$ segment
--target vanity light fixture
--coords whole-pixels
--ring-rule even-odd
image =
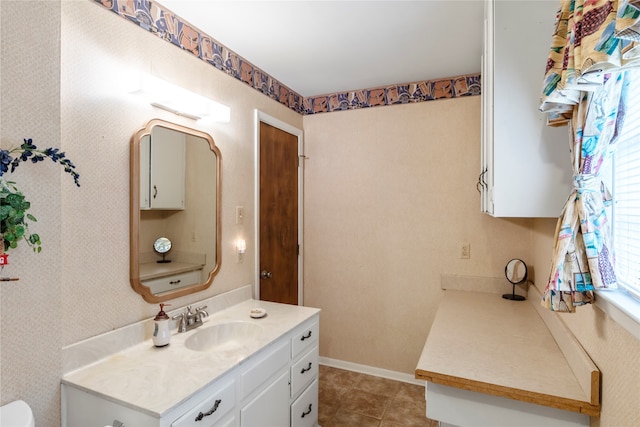
[[[145,73],[141,73],[139,79],[139,86],[130,92],[139,95],[145,99],[152,105],[178,115],[197,120],[204,118],[208,118],[213,121],[218,122],[230,122],[230,108],[222,104],[151,75]]]

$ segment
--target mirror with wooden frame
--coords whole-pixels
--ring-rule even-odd
[[[221,227],[220,220],[221,198],[221,154],[210,134],[158,119],[153,119],[132,136],[130,150],[130,279],[133,290],[141,295],[147,302],[158,303],[207,289],[211,284],[221,265]],[[170,252],[161,253],[157,252],[158,240],[170,239]]]

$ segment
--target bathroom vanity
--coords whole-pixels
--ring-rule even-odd
[[[251,300],[247,300],[211,314],[202,326],[185,333],[173,333],[169,347],[155,348],[150,339],[66,374],[62,380],[62,425],[68,427],[104,426],[119,421],[128,427],[253,426],[291,426],[310,427],[318,425],[318,357],[319,309]],[[264,317],[254,318],[249,315],[256,306],[267,312]]]

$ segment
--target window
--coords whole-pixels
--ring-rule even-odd
[[[640,70],[628,71],[630,83],[626,108],[626,115],[614,154],[610,175],[613,198],[612,215],[612,229],[617,278],[620,291],[602,291],[597,293],[598,297],[596,304],[611,317],[640,340]]]
[[[628,71],[632,77],[629,88],[626,115],[622,128],[620,139],[616,143],[617,147],[614,155],[613,172],[613,224],[614,250],[616,261],[616,275],[620,285],[632,295],[640,299],[640,71]]]

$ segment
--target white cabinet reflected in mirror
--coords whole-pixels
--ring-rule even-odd
[[[221,239],[220,212],[221,166],[221,155],[210,134],[154,118],[133,135],[131,143],[130,258],[130,276],[132,288],[150,303],[162,302],[206,289],[210,286],[220,267],[221,259],[220,243]],[[171,252],[166,254],[165,262],[158,262],[158,255],[153,244],[162,236],[171,240]]]

